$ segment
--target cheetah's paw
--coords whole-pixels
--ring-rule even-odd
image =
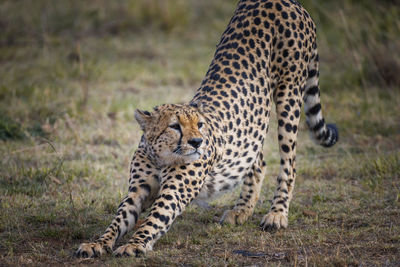
[[[262,230],[272,232],[277,230],[281,228],[287,228],[288,224],[288,220],[287,215],[281,212],[270,212],[264,216],[261,222],[260,226]]]
[[[117,257],[127,256],[131,256],[140,257],[138,256],[143,255],[146,253],[146,249],[140,245],[136,244],[129,244],[131,243],[120,246],[116,249],[113,254]]]
[[[105,246],[101,243],[97,242],[92,242],[94,243],[82,243],[76,251],[74,255],[77,257],[88,258],[97,257],[112,251],[113,250],[109,247]]]
[[[220,223],[235,224],[242,224],[247,221],[247,220],[251,215],[251,213],[243,209],[234,209],[230,210],[226,210],[222,216],[220,220]]]

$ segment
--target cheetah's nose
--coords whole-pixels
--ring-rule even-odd
[[[202,144],[203,140],[202,138],[193,138],[189,140],[188,139],[188,143],[192,146],[197,149]]]

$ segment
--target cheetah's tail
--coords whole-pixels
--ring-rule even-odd
[[[325,147],[330,147],[334,145],[339,139],[339,134],[337,126],[334,124],[326,124],[322,115],[321,108],[320,98],[319,77],[319,71],[318,52],[315,46],[315,51],[313,56],[308,67],[308,77],[306,83],[304,96],[303,98],[305,107],[306,121],[309,128],[312,134],[312,138],[316,143],[321,145]]]

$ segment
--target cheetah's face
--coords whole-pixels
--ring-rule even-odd
[[[204,117],[201,114],[199,108],[187,105],[163,105],[150,112],[136,110],[135,117],[144,132],[144,142],[149,146],[158,166],[163,166],[188,163],[199,159],[203,153],[206,141],[204,139],[205,130],[206,126]]]

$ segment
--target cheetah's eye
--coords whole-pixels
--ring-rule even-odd
[[[204,125],[204,123],[203,122],[199,122],[198,124],[198,128],[201,129]]]
[[[178,123],[174,123],[174,124],[169,125],[169,127],[175,130],[180,130],[180,125]]]

